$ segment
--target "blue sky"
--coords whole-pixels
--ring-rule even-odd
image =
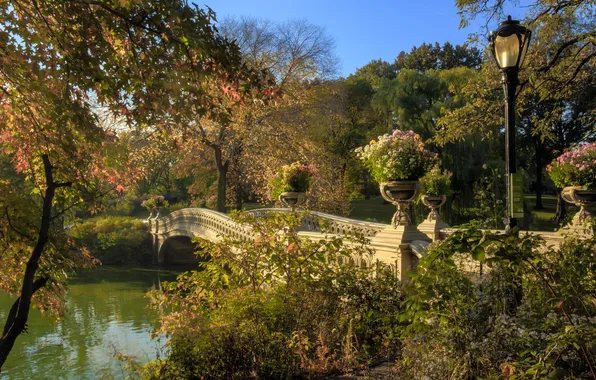
[[[392,62],[400,51],[406,51],[425,42],[437,42],[442,43],[449,41],[454,44],[461,44],[466,41],[469,33],[479,31],[478,24],[459,31],[459,17],[453,0],[371,0],[365,1],[345,0],[208,0],[206,4],[216,12],[219,18],[230,16],[255,16],[277,21],[285,21],[293,18],[306,19],[314,24],[325,26],[327,31],[336,41],[336,52],[341,62],[340,75],[347,76],[373,59],[380,58]],[[521,11],[511,9],[514,18],[524,15]]]

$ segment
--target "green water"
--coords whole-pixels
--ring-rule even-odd
[[[98,379],[107,378],[122,379],[126,374],[123,369],[124,364],[114,358],[114,354],[134,355],[140,363],[144,363],[157,357],[163,357],[166,352],[164,348],[165,338],[151,340],[150,333],[156,325],[157,314],[147,309],[148,302],[144,294],[149,290],[159,287],[160,282],[174,280],[181,269],[161,270],[145,268],[98,267],[89,272],[81,273],[70,281],[66,298],[68,313],[63,319],[56,321],[44,317],[36,310],[32,310],[29,320],[29,333],[19,337],[0,375],[0,379]],[[0,293],[0,319],[3,324],[14,298]]]

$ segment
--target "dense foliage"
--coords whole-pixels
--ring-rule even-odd
[[[596,298],[596,240],[570,236],[557,247],[548,246],[538,237],[518,233],[500,234],[472,229],[457,231],[444,241],[433,245],[410,274],[410,282],[402,286],[389,268],[364,269],[359,263],[367,249],[361,237],[353,236],[343,240],[336,237],[315,241],[300,239],[296,231],[301,215],[271,215],[264,221],[248,215],[236,215],[237,220],[257,232],[255,241],[225,238],[223,243],[202,242],[203,253],[211,256],[211,261],[202,264],[200,270],[183,274],[174,282],[151,294],[154,307],[169,311],[162,317],[160,331],[171,337],[169,357],[137,368],[137,372],[149,378],[251,377],[264,378],[314,377],[365,368],[381,359],[395,360],[394,377],[399,378],[466,379],[471,378],[591,378],[596,354]]]
[[[319,175],[316,169],[312,164],[303,164],[299,162],[295,162],[291,164],[282,166],[274,176],[269,180],[270,190],[270,198],[274,200],[278,198],[281,193],[288,192],[308,192],[313,184],[313,180]]]
[[[379,266],[377,274],[360,266],[361,261],[370,259],[365,239],[355,236],[345,238],[331,237],[317,241],[300,238],[296,229],[301,223],[301,214],[271,215],[262,220],[248,214],[238,214],[235,219],[251,228],[256,234],[255,239],[245,240],[226,238],[220,243],[200,242],[204,253],[212,258],[195,271],[182,274],[175,283],[164,284],[162,292],[152,292],[151,298],[155,307],[172,310],[162,318],[160,331],[169,335],[171,352],[167,359],[150,362],[143,372],[150,378],[292,378],[298,376],[310,377],[357,368],[385,357],[395,356],[397,347],[398,312],[402,298],[398,280],[390,269]]]
[[[574,149],[563,154],[557,158],[547,167],[547,171],[555,185],[559,188],[563,188],[567,186],[582,186],[588,189],[596,189],[596,143],[580,145]]]
[[[370,198],[379,194],[375,182],[422,179],[423,194],[455,194],[446,205],[445,215],[457,214],[456,223],[474,218],[480,227],[502,228],[505,211],[504,149],[501,77],[479,37],[476,46],[424,43],[398,55],[392,63],[374,59],[347,78],[338,78],[334,44],[323,28],[300,19],[281,23],[249,18],[217,20],[213,11],[182,0],[115,1],[111,0],[10,0],[0,2],[0,289],[15,297],[0,342],[0,369],[20,333],[26,332],[30,307],[59,314],[63,311],[67,279],[72,270],[95,263],[94,254],[106,263],[136,260],[148,253],[148,237],[142,223],[124,218],[93,218],[70,230],[69,226],[112,205],[107,214],[131,214],[148,194],[165,194],[143,203],[147,207],[203,205],[225,212],[226,207],[267,200],[285,191],[311,191],[311,208],[347,217],[351,198]],[[370,271],[345,260],[360,254],[364,241],[354,236],[346,247],[336,238],[318,242],[301,241],[296,234],[297,219],[254,220],[242,215],[237,219],[260,232],[256,243],[224,239],[224,244],[203,247],[213,260],[154,298],[175,311],[163,319],[163,330],[172,336],[172,356],[147,366],[164,376],[267,377],[311,376],[353,368],[399,350],[398,336],[401,292],[392,273],[381,268],[374,282]],[[570,238],[560,249],[550,249],[529,238],[501,237],[470,231],[436,246],[422,261],[414,288],[420,290],[407,301],[409,326],[403,334],[402,372],[417,377],[496,377],[589,376],[594,348],[587,339],[593,339],[593,243],[577,244]],[[534,31],[517,95],[518,165],[526,180],[525,190],[536,193],[535,210],[543,209],[542,194],[569,185],[596,187],[596,135],[595,0],[534,0],[525,5],[523,23]],[[487,27],[496,26],[510,0],[456,0],[463,26],[481,18]],[[469,253],[489,271],[470,280],[452,258]],[[512,285],[524,288],[522,304],[502,308]],[[314,166],[289,165],[268,185],[277,168],[295,161],[312,163],[317,169],[317,186],[313,186]],[[564,202],[558,196],[557,222],[565,221]],[[439,157],[447,174],[432,168]],[[246,254],[240,262],[232,251]],[[526,209],[525,226],[533,213]]]
[[[405,302],[406,312],[401,319],[410,323],[404,332],[401,370],[413,378],[447,378],[454,379],[477,378],[593,378],[596,355],[595,300],[596,280],[596,240],[579,240],[573,237],[565,240],[558,248],[548,247],[539,238],[514,234],[500,235],[474,230],[458,231],[440,244],[433,247],[420,261],[417,272],[412,275],[411,292]]]
[[[169,128],[186,115],[183,111],[191,110],[217,118],[226,114],[227,106],[241,95],[248,94],[261,84],[262,72],[243,65],[237,46],[219,35],[213,24],[214,14],[181,0],[125,1],[90,1],[46,0],[32,1],[11,0],[0,2],[0,154],[28,184],[28,192],[2,192],[0,203],[18,206],[0,221],[0,229],[13,231],[1,234],[2,244],[9,248],[0,280],[0,286],[15,296],[15,303],[7,315],[4,333],[0,341],[0,368],[18,337],[25,330],[32,302],[44,309],[60,312],[66,272],[86,258],[86,254],[72,255],[69,244],[64,238],[64,225],[68,225],[77,209],[98,210],[105,195],[132,185],[144,168],[135,165],[132,145],[118,145],[119,133],[128,127],[135,130]],[[51,302],[40,303],[35,295],[49,291],[56,294]],[[183,101],[192,102],[188,108]]]
[[[420,178],[421,188],[421,196],[425,195],[440,196],[442,195],[449,196],[453,193],[452,189],[451,182],[452,173],[448,171],[441,171],[439,165],[435,166],[422,177]]]
[[[157,207],[169,207],[169,203],[162,194],[158,196],[151,196],[147,199],[142,202],[141,206],[147,209],[151,210]]]
[[[151,236],[148,234],[146,225],[142,220],[138,218],[119,216],[111,216],[109,217],[98,217],[85,220],[83,223],[77,225],[68,233],[74,240],[78,246],[87,250],[97,259],[103,264],[115,264],[147,262],[151,258],[152,246]]]
[[[365,166],[369,169],[373,178],[379,183],[394,180],[417,180],[425,175],[426,172],[431,169],[436,161],[436,155],[425,148],[420,136],[412,131],[401,131],[396,129],[393,133],[379,136],[377,140],[372,140],[369,145],[356,149],[359,158],[363,161]]]

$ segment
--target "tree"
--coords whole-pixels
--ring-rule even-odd
[[[422,72],[429,70],[446,70],[458,67],[467,67],[473,69],[479,69],[482,62],[482,56],[480,51],[475,47],[466,44],[453,46],[451,43],[447,42],[441,47],[437,41],[434,45],[425,43],[417,47],[413,47],[410,52],[401,51],[396,58],[393,66],[398,71],[405,69],[416,70]]]
[[[244,18],[224,20],[220,27],[223,34],[237,43],[241,50],[245,63],[256,71],[267,74],[270,81],[266,81],[262,88],[251,92],[246,91],[242,95],[242,86],[232,83],[232,87],[225,87],[221,103],[226,110],[204,115],[195,108],[191,99],[186,98],[186,112],[182,119],[177,121],[181,129],[186,129],[186,137],[197,141],[211,151],[218,175],[217,186],[217,210],[225,212],[228,183],[228,174],[232,166],[241,166],[240,157],[247,151],[247,144],[254,144],[257,134],[267,141],[269,132],[273,133],[280,126],[271,124],[272,115],[277,109],[275,102],[300,102],[300,90],[304,83],[319,78],[326,78],[335,72],[337,61],[333,53],[333,40],[326,35],[324,28],[313,25],[304,20],[295,20],[280,24],[265,20]],[[213,94],[218,91],[220,86],[216,85],[211,88]],[[267,154],[271,149],[259,150],[260,155]],[[185,159],[193,159],[192,154]],[[229,82],[225,82],[224,86],[229,86]],[[283,148],[288,146],[287,140]]]
[[[544,167],[557,151],[561,152],[575,143],[593,138],[596,109],[592,98],[586,98],[586,94],[594,94],[594,46],[595,26],[594,1],[583,0],[570,2],[560,1],[537,0],[532,2],[524,23],[534,30],[533,36],[521,75],[521,87],[517,96],[518,118],[522,136],[529,138],[534,148],[534,164],[536,180],[536,208],[541,208],[542,183],[541,179]],[[479,82],[472,82],[462,90],[473,100],[460,109],[453,110],[438,121],[443,130],[439,138],[442,142],[457,140],[468,134],[480,133],[486,137],[493,135],[503,123],[502,114],[503,100],[496,65],[488,61],[482,68]],[[507,1],[470,1],[458,0],[457,4],[461,11],[463,25],[476,18],[484,18],[487,26],[496,22],[498,17],[504,17],[503,9]],[[568,133],[560,130],[563,125],[569,128]]]
[[[433,139],[440,130],[438,120],[447,110],[456,109],[466,104],[466,97],[460,90],[470,82],[474,82],[476,74],[474,70],[462,67],[442,71],[430,70],[423,72],[411,69],[402,69],[393,81],[384,81],[382,86],[374,96],[372,102],[374,108],[381,112],[391,112],[394,122],[401,127],[414,130],[427,140]]]
[[[3,246],[1,286],[4,290],[19,295],[8,314],[0,343],[0,368],[7,358],[18,336],[25,331],[30,307],[34,301],[41,309],[60,310],[60,293],[65,287],[64,271],[85,261],[87,255],[72,252],[63,237],[63,221],[75,207],[92,204],[103,195],[136,176],[134,169],[127,164],[127,156],[121,161],[106,158],[105,153],[117,138],[115,131],[102,129],[92,105],[98,103],[126,117],[133,127],[145,127],[149,122],[155,128],[164,126],[163,113],[156,112],[166,88],[179,95],[192,91],[198,107],[205,112],[214,105],[200,88],[178,85],[229,72],[231,78],[237,77],[239,56],[230,43],[217,35],[212,25],[213,13],[190,7],[185,1],[169,0],[127,3],[64,0],[60,1],[40,0],[29,2],[13,0],[0,3],[0,158],[12,162],[14,173],[11,183],[2,179],[0,199],[4,213],[0,221],[0,240]],[[181,67],[193,67],[193,71],[177,71]],[[25,191],[15,191],[14,185],[19,185]]]
[[[381,85],[384,79],[393,80],[397,74],[397,70],[394,64],[391,64],[381,59],[376,60],[373,60],[364,66],[357,69],[355,73],[350,75],[347,79],[364,81],[370,84],[371,88],[375,91],[377,91]]]

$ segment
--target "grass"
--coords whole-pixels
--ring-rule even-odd
[[[351,200],[351,212],[349,217],[353,219],[370,221],[389,224],[396,210],[395,206],[385,202],[381,197],[373,197],[367,200],[363,199]]]
[[[353,219],[367,221],[389,224],[393,215],[396,211],[394,206],[388,203],[384,203],[382,197],[374,197],[368,200],[362,199],[356,199],[351,201],[351,212],[349,217]],[[530,230],[535,231],[553,231],[559,228],[559,225],[553,220],[555,215],[557,200],[556,196],[550,195],[543,195],[543,210],[534,210],[535,198],[535,194],[525,194],[525,201],[528,209],[533,213],[534,217],[530,225]],[[243,207],[247,210],[269,207],[258,203],[244,203]],[[426,209],[422,206],[415,206],[417,215],[418,223],[426,214]],[[578,210],[572,206],[567,208],[570,215]]]
[[[557,222],[554,221],[555,213],[556,212],[557,198],[551,195],[543,195],[542,198],[544,209],[540,210],[534,210],[536,196],[533,194],[527,194],[525,197],[526,204],[529,206],[528,209],[532,210],[534,215],[534,219],[531,225],[531,230],[544,231],[554,231],[559,227]]]

